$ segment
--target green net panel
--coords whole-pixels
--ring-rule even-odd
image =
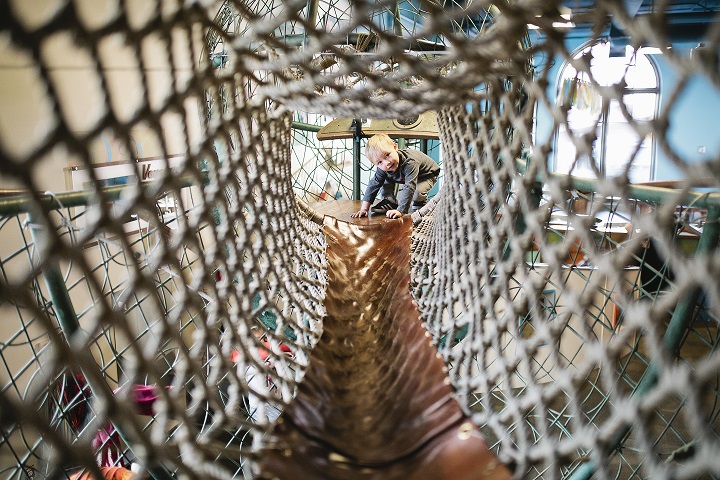
[[[702,88],[710,102],[719,95],[717,2],[557,2],[346,1],[8,0],[0,8],[0,479],[68,478],[120,466],[154,478],[257,478],[280,413],[291,403],[323,334],[328,273],[325,238],[314,202],[352,199],[354,188],[367,184],[372,165],[354,152],[366,139],[318,141],[316,132],[334,118],[395,119],[434,111],[440,133],[430,152],[443,165],[439,192],[413,217],[411,289],[423,321],[446,366],[456,399],[496,455],[519,478],[628,478],[675,479],[720,478],[719,230],[718,155],[693,145],[691,152],[676,135],[678,114],[688,115],[685,94]],[[682,20],[706,18],[691,48],[671,48]],[[679,181],[652,185],[653,159],[661,157]],[[656,78],[636,74],[662,64],[663,93]],[[664,51],[660,61],[640,52],[651,45]],[[585,40],[573,40],[566,8]],[[609,144],[605,131],[622,132]],[[609,75],[615,57],[624,62]]]

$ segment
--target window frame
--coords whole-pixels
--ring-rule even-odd
[[[640,94],[655,94],[652,116],[647,122],[652,122],[657,118],[660,104],[661,82],[658,66],[650,53],[646,54],[641,51],[635,50],[629,58],[633,58],[636,65],[637,57],[642,55],[648,62],[653,72],[655,87],[624,87],[623,98],[629,95]],[[600,144],[599,157],[594,159],[601,176],[605,177],[607,170],[607,147],[610,130],[608,121],[610,109],[609,103],[615,99],[606,98],[600,95],[601,105],[597,125],[600,130],[597,140]],[[565,60],[560,68],[556,79],[555,100],[556,105],[560,104],[563,94],[563,83],[566,78],[574,78],[566,75],[567,69],[571,66],[569,61]],[[638,180],[638,183],[653,181],[655,177],[657,149],[657,140],[653,131],[650,143],[650,158],[648,179]],[[552,172],[558,172],[558,149],[561,132],[564,125],[558,123],[553,130],[553,153],[550,168]],[[573,51],[571,59],[576,59],[580,58],[596,45],[608,40],[602,38],[595,40],[587,41]],[[574,176],[579,176],[576,168],[570,172],[563,171],[558,173],[568,174]]]

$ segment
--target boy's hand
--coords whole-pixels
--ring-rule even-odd
[[[351,215],[352,218],[357,218],[366,217],[368,213],[367,210],[361,210],[352,214]]]
[[[398,210],[390,210],[386,212],[386,217],[389,218],[393,219],[396,218],[400,218],[404,215]]]

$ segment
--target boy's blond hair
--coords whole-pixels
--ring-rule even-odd
[[[393,149],[395,142],[386,134],[382,133],[373,135],[368,141],[366,148],[366,156],[371,160],[382,154],[388,148]]]

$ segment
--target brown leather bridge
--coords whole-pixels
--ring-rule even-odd
[[[299,386],[296,398],[284,411],[274,431],[277,443],[263,454],[261,466],[262,478],[288,480],[311,479],[455,480],[508,479],[512,475],[488,449],[479,432],[462,411],[453,394],[444,364],[421,321],[417,307],[409,291],[411,217],[363,224],[347,223],[326,215],[323,228],[328,242],[329,276],[323,334],[311,357],[308,371]]]

